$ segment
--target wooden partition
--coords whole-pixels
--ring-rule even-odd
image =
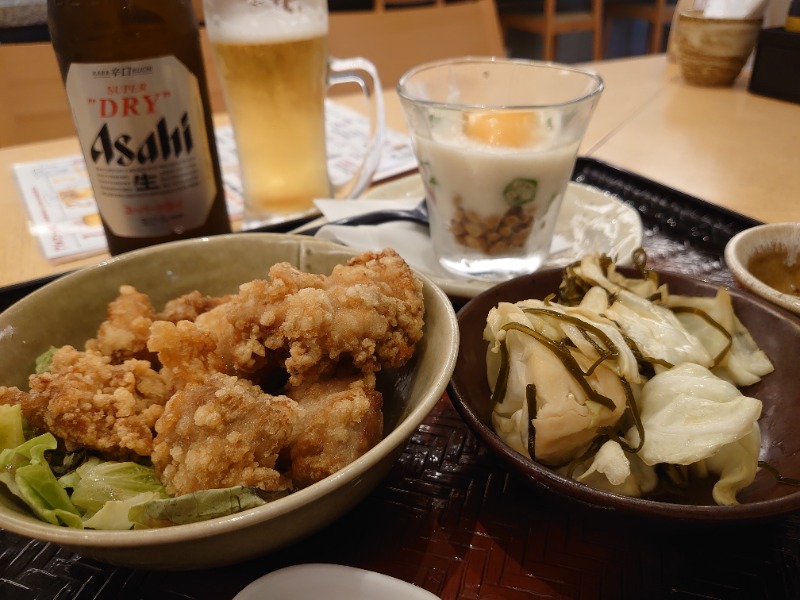
[[[49,42],[0,44],[0,87],[3,99],[0,108],[0,147],[63,137],[72,136],[75,132],[71,114],[54,52]],[[225,111],[224,101],[204,30],[201,30],[201,43],[204,53],[212,111],[221,112]]]
[[[424,5],[406,0],[395,0],[388,6],[387,0],[375,0],[374,11],[334,12],[330,14],[329,48],[332,55],[339,57],[363,56],[375,63],[384,88],[393,88],[403,73],[415,65],[429,61],[466,55],[485,56],[504,56],[506,53],[496,7],[495,0],[465,0],[447,3],[443,0],[432,0],[432,4]]]
[[[0,147],[22,143],[68,136],[74,134],[73,124],[55,55],[49,43],[0,44],[0,87],[3,100],[0,109]]]

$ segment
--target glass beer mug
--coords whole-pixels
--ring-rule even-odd
[[[328,13],[326,0],[204,0],[205,20],[233,129],[240,164],[245,202],[244,212],[245,228],[281,222],[313,214],[315,198],[353,198],[361,194],[370,183],[380,160],[384,126],[383,102],[378,74],[373,64],[364,58],[335,59],[328,56]],[[325,121],[325,98],[329,86],[357,82],[368,99],[370,107],[370,134],[362,163],[349,182],[332,186],[328,172]]]

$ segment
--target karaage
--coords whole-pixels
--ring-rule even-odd
[[[296,487],[304,487],[320,480],[338,471],[358,458],[380,441],[383,427],[382,396],[375,388],[375,375],[370,373],[365,376],[342,376],[289,388],[286,395],[297,401],[303,412],[299,433],[291,442],[291,478]]]
[[[237,368],[252,372],[252,365],[263,361],[263,352],[289,352],[283,364],[293,386],[323,378],[335,369],[339,362],[348,361],[364,373],[375,372],[384,367],[398,367],[410,358],[416,344],[422,337],[424,314],[422,286],[407,264],[395,251],[387,249],[380,253],[366,253],[353,258],[345,265],[336,266],[330,276],[309,275],[283,262],[270,268],[269,278],[245,284],[226,306],[227,316],[233,327],[232,354]]]
[[[127,458],[131,456],[148,456],[152,453],[155,423],[163,412],[163,407],[171,393],[171,389],[159,374],[152,369],[147,361],[129,359],[120,364],[113,364],[111,358],[92,351],[82,352],[71,346],[64,346],[54,353],[50,369],[46,372],[29,376],[30,392],[21,392],[15,388],[5,388],[12,391],[0,392],[0,402],[21,405],[24,416],[35,427],[47,430],[63,440],[67,450],[86,448],[97,451],[106,457]]]
[[[156,425],[157,434],[151,458],[157,474],[168,492],[177,495],[207,489],[225,488],[237,485],[251,486],[270,491],[290,488],[291,480],[279,471],[276,465],[280,454],[294,436],[303,412],[295,401],[285,396],[271,396],[246,380],[220,374],[212,374],[205,383],[191,383],[171,398]]]

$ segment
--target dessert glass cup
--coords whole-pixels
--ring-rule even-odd
[[[501,280],[536,271],[547,258],[559,209],[576,161],[577,153],[593,111],[604,87],[602,79],[593,73],[562,65],[532,61],[466,57],[420,65],[404,75],[397,86],[425,187],[433,245],[439,262],[448,270],[461,275],[490,280]]]

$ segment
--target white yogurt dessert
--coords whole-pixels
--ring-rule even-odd
[[[547,257],[561,201],[575,163],[579,142],[575,141],[565,144],[550,116],[546,117],[541,112],[504,110],[463,112],[450,110],[441,110],[431,114],[429,135],[415,137],[416,151],[427,194],[432,238],[440,264],[454,272],[479,277],[504,279],[515,274],[534,272]]]

